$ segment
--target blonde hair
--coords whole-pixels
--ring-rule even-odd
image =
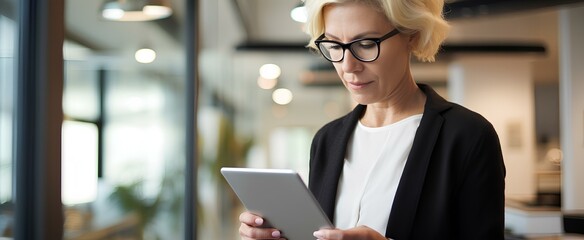
[[[311,37],[308,47],[316,49],[314,42],[317,38],[323,34],[325,30],[323,13],[323,9],[326,5],[338,3],[357,2],[370,5],[384,14],[391,23],[402,33],[415,37],[412,47],[412,53],[421,61],[433,62],[441,44],[447,36],[450,26],[443,17],[442,10],[444,4],[444,0],[306,0],[305,4],[308,14],[308,20],[306,24],[306,31]]]

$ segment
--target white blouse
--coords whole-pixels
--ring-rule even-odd
[[[377,128],[370,128],[358,123],[352,136],[349,141],[342,174],[339,181],[334,221],[335,226],[340,229],[347,229],[364,225],[370,227],[384,236],[395,194],[408,156],[411,149],[416,131],[423,114],[418,114],[389,125]]]

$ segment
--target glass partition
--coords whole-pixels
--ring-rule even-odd
[[[13,155],[12,151],[13,147],[13,124],[14,107],[15,77],[15,54],[17,47],[17,29],[15,19],[16,12],[15,9],[16,1],[11,0],[7,1],[0,1],[0,238],[5,237],[12,237],[14,232],[13,185]]]
[[[185,155],[186,109],[185,89],[186,77],[186,52],[183,38],[185,9],[183,0],[171,1],[172,14],[164,19],[144,21],[119,21],[106,19],[101,15],[105,1],[87,1],[65,0],[66,14],[67,41],[64,47],[65,65],[65,84],[63,106],[66,120],[63,124],[63,201],[65,205],[65,239],[180,239],[184,238]]]

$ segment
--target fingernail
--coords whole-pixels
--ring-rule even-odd
[[[323,237],[323,233],[320,231],[315,231],[313,234],[314,237],[319,238],[319,239]]]
[[[279,238],[281,234],[280,233],[279,231],[276,231],[272,232],[272,237],[277,238]]]
[[[262,225],[263,223],[263,219],[261,218],[257,218],[256,217],[255,222],[257,225]]]

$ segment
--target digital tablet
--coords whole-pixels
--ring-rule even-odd
[[[282,236],[290,240],[301,240],[314,239],[313,232],[323,228],[334,228],[334,226],[329,220],[322,209],[297,172],[291,170],[277,169],[229,168],[225,167],[220,170],[222,174],[247,210],[264,218],[265,226],[277,228],[281,232]]]

